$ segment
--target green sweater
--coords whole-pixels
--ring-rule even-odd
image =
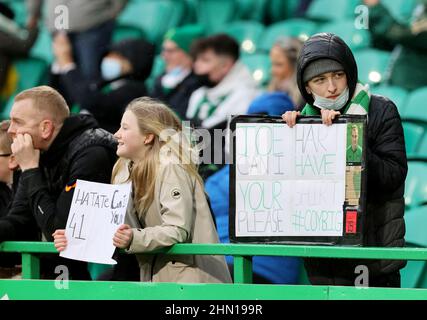
[[[425,70],[422,66],[425,66],[427,59],[427,29],[425,26],[422,31],[418,33],[413,33],[410,25],[404,25],[395,20],[388,10],[381,3],[370,8],[369,13],[369,28],[374,40],[385,40],[396,45],[402,45],[402,51],[395,63],[391,73],[390,84],[402,87],[408,90],[413,90],[423,86],[427,86],[427,74]],[[416,19],[417,22],[423,21],[427,24],[427,5],[425,5],[424,11]]]

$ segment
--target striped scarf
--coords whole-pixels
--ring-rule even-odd
[[[344,109],[344,113],[343,111],[342,114],[355,115],[367,115],[369,111],[369,107],[371,95],[369,89],[369,84],[364,85],[358,81],[355,92],[351,100]],[[301,113],[304,116],[316,116],[321,114],[320,109],[316,107],[309,104],[306,104]]]

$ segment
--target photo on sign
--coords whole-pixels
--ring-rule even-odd
[[[347,127],[347,143],[346,156],[346,160],[348,164],[359,164],[362,162],[363,148],[363,127],[362,123],[350,123]]]

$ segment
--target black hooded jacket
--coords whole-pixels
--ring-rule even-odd
[[[385,97],[372,95],[369,107],[367,133],[367,198],[368,203],[366,215],[364,245],[379,247],[400,247],[404,246],[405,225],[404,220],[404,187],[407,171],[407,165],[406,152],[403,131],[400,116],[394,103]],[[355,92],[358,78],[357,66],[353,54],[346,44],[336,35],[323,33],[311,37],[305,44],[300,55],[297,68],[297,80],[301,93],[308,104],[313,105],[313,97],[307,93],[303,79],[304,70],[313,61],[322,58],[334,59],[342,65],[346,74],[350,93],[348,103]],[[372,284],[381,277],[397,271],[405,266],[406,262],[378,260],[365,261],[355,260],[306,259],[306,269],[312,284],[331,284],[354,285],[355,273],[355,267],[359,265],[367,265],[370,272],[370,279]]]
[[[150,75],[152,69],[155,53],[154,46],[142,39],[132,39],[122,41],[112,45],[106,53],[114,52],[119,54],[127,59],[131,64],[133,69],[132,73],[110,81],[98,83],[91,83],[86,80],[79,69],[74,69],[64,74],[58,75],[51,75],[50,85],[54,87],[63,94],[69,105],[78,104],[82,110],[86,110],[93,114],[101,127],[113,133],[118,130],[121,118],[126,107],[133,99],[148,95],[144,82]]]

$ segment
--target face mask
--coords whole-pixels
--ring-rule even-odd
[[[108,81],[111,80],[118,78],[121,74],[121,65],[119,61],[115,59],[108,58],[104,58],[101,64],[101,72],[103,79]]]
[[[344,107],[347,102],[349,98],[349,88],[347,87],[340,95],[340,96],[335,99],[332,99],[324,98],[315,94],[314,92],[312,93],[314,97],[315,100],[313,104],[319,108],[321,109],[334,110],[339,110]]]
[[[162,77],[161,81],[163,88],[168,89],[172,89],[174,88],[186,78],[191,71],[189,70],[184,69],[180,67],[177,67],[167,73]]]
[[[209,79],[209,75],[208,74],[204,74],[202,75],[198,75],[198,79],[202,86],[207,86],[205,87],[212,88],[214,87],[218,84],[213,82]]]

